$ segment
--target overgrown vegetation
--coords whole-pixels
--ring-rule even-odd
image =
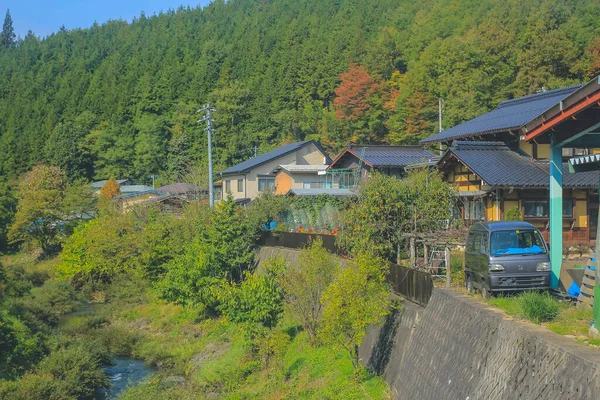
[[[262,226],[282,210],[283,200],[266,193],[249,206],[240,207],[230,197],[214,208],[190,206],[180,218],[163,214],[153,208],[138,208],[126,214],[119,213],[106,203],[93,220],[80,224],[72,235],[64,240],[62,254],[49,261],[28,261],[29,272],[11,262],[10,268],[2,271],[1,293],[6,299],[0,308],[3,356],[7,366],[2,372],[0,391],[4,397],[33,398],[84,398],[109,385],[101,369],[115,355],[132,356],[159,367],[157,378],[131,389],[124,397],[138,396],[194,398],[200,393],[217,393],[219,397],[257,396],[271,393],[276,396],[297,391],[308,396],[328,396],[336,391],[354,396],[363,391],[380,398],[387,393],[383,382],[363,371],[358,360],[357,349],[370,325],[379,323],[390,307],[385,279],[387,264],[383,259],[365,254],[343,265],[317,240],[304,250],[298,267],[290,267],[282,258],[274,257],[255,270],[253,257]],[[60,315],[72,311],[78,301],[93,301],[105,304],[90,316],[72,317],[58,329]],[[36,266],[51,263],[50,275]],[[305,357],[310,357],[317,365],[305,366]],[[334,373],[328,371],[331,364],[340,369]],[[329,385],[323,388],[318,383],[323,378]]]

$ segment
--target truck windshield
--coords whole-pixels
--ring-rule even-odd
[[[491,236],[491,255],[513,255],[536,254],[541,254],[546,253],[546,247],[538,231],[536,230],[508,230],[493,232]]]

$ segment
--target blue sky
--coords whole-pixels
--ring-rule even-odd
[[[130,21],[135,17],[140,15],[143,10],[148,16],[170,9],[175,9],[182,5],[195,7],[199,5],[204,6],[210,3],[211,0],[92,0],[0,0],[0,29],[7,9],[9,9],[13,20],[13,26],[16,34],[24,37],[30,28],[37,36],[44,37],[56,31],[63,25],[68,29],[89,27],[96,21],[101,24],[111,19],[123,19]]]

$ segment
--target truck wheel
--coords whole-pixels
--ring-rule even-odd
[[[465,281],[465,287],[469,294],[471,294],[474,292],[474,288],[472,279],[471,275],[467,275]]]

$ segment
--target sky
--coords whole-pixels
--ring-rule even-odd
[[[0,29],[3,22],[7,9],[9,9],[12,17],[14,30],[17,35],[23,37],[27,34],[28,30],[32,30],[37,36],[44,37],[56,31],[63,25],[68,29],[90,27],[95,21],[101,24],[112,19],[124,19],[129,21],[140,15],[143,10],[147,17],[169,9],[176,9],[181,5],[194,7],[208,5],[211,0],[64,0],[0,0]]]

